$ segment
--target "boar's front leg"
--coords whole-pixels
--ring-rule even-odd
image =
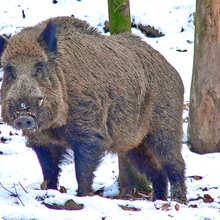
[[[66,150],[62,147],[51,144],[47,146],[40,146],[32,145],[32,149],[36,152],[38,158],[41,166],[44,178],[44,181],[48,180],[48,189],[57,189],[58,177],[59,177],[60,169],[59,164],[61,163],[62,159],[62,155],[64,155],[65,151]]]
[[[81,143],[83,142],[79,143],[75,143],[73,147],[74,148],[75,166],[76,174],[76,178],[78,183],[78,187],[77,196],[85,196],[92,192],[92,184],[94,176],[94,172],[99,164],[100,164],[101,159],[104,155],[104,152],[100,146],[95,144]]]

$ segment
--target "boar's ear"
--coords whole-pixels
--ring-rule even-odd
[[[0,37],[0,58],[5,48],[7,41],[6,39],[1,36]]]
[[[56,24],[49,22],[44,30],[41,34],[39,39],[39,43],[43,46],[46,47],[47,52],[51,55],[57,55],[57,46],[56,29]]]
[[[1,66],[1,56],[6,46],[7,42],[7,40],[1,36],[0,37],[0,68]]]

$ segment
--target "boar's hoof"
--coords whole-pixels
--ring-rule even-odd
[[[22,115],[18,116],[14,121],[14,124],[16,128],[21,129],[30,129],[34,127],[35,123],[34,119],[33,118],[33,117],[26,115]]]

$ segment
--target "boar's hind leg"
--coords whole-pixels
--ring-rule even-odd
[[[152,200],[154,201],[158,199],[161,200],[166,200],[167,198],[167,184],[168,182],[166,173],[163,168],[160,162],[152,151],[149,147],[150,146],[146,146],[146,141],[144,141],[139,147],[135,148],[127,153],[127,157],[129,158],[132,165],[138,169],[142,173],[146,175],[151,180],[153,187],[153,196]]]
[[[52,145],[48,146],[43,146],[37,147],[39,146],[34,146],[32,147],[34,151],[35,151],[39,160],[42,170],[44,178],[44,181],[48,180],[48,189],[57,189],[58,178],[60,170],[59,166],[60,162],[61,164],[62,156],[65,152],[64,148],[55,145]]]
[[[104,155],[104,151],[102,151],[100,147],[96,145],[88,145],[84,143],[77,143],[79,144],[74,144],[74,152],[75,162],[76,178],[78,183],[78,187],[77,196],[85,196],[92,192],[92,184],[94,176],[94,173],[100,163],[101,159]]]
[[[167,159],[164,163],[164,166],[167,172],[168,177],[170,182],[171,188],[171,198],[181,203],[186,203],[187,201],[186,195],[185,176],[185,165],[184,161],[180,152],[174,152],[172,155],[172,151],[171,151]]]
[[[185,174],[185,164],[181,154],[181,148],[180,143],[181,145],[181,139],[177,132],[175,136],[173,134],[169,136],[169,131],[164,132],[160,130],[153,134],[149,134],[146,139],[146,141],[145,148],[150,147],[150,149],[154,149],[156,155],[160,163],[167,175],[170,183],[171,189],[171,198],[179,202],[184,203],[186,202],[186,197]]]

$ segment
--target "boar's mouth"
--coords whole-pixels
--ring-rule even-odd
[[[33,116],[33,115],[26,113],[22,113],[24,114],[20,114],[15,118],[14,122],[14,126],[18,129],[32,129],[35,125],[35,120]]]

